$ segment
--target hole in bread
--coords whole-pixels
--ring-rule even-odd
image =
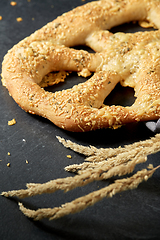
[[[123,87],[119,82],[114,89],[112,91],[106,98],[104,101],[104,104],[107,105],[111,106],[112,105],[118,105],[126,107],[126,106],[130,106],[134,103],[136,98],[134,96],[135,93],[133,88],[129,87]],[[61,91],[66,89],[71,88],[75,85],[79,85],[78,84],[87,80],[86,78],[76,76],[78,74],[73,72],[69,74],[64,81],[49,87],[46,87],[45,90],[51,92]]]
[[[109,106],[113,105],[117,105],[127,107],[125,106],[130,106],[134,103],[136,98],[134,96],[135,93],[133,88],[129,87],[122,87],[120,83],[118,83],[114,89],[112,91],[106,98],[104,102],[105,105],[109,105]]]
[[[53,86],[44,87],[46,91],[53,92],[60,91],[71,88],[75,85],[77,85],[86,81],[91,77],[93,76],[91,75],[87,78],[81,77],[77,75],[77,72],[70,72],[72,73],[67,73],[67,74],[64,80],[61,81],[56,83],[57,84],[51,85]],[[60,74],[58,73],[51,73],[48,75],[53,74]]]
[[[77,75],[77,72],[70,72],[62,71],[60,72],[52,72],[48,74],[43,78],[41,83],[39,85],[44,88],[45,88],[45,90],[50,92],[61,91],[66,89],[71,88],[75,85],[82,83],[86,81],[93,76],[94,73],[90,73],[92,74],[88,77],[84,78]],[[90,47],[83,45],[78,45],[80,46],[75,46],[71,48],[78,50],[82,50],[86,51],[90,53],[95,53]]]
[[[82,50],[86,51],[90,53],[95,53],[95,51],[89,47],[85,45],[79,45],[77,46],[71,47],[77,50]]]
[[[142,32],[147,31],[152,31],[156,29],[152,27],[147,27],[147,21],[145,26],[145,28],[140,26],[138,22],[130,22],[128,23],[127,23],[114,27],[111,29],[110,28],[110,32],[114,33],[118,32],[129,33],[134,33],[140,31]]]

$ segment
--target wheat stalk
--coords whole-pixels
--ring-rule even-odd
[[[15,196],[21,198],[29,197],[45,193],[52,193],[58,190],[69,191],[77,187],[83,186],[92,182],[110,178],[113,176],[122,176],[133,172],[136,165],[147,161],[147,155],[159,151],[160,147],[160,136],[158,133],[155,137],[148,140],[135,143],[120,148],[110,149],[112,148],[98,149],[92,146],[86,147],[72,142],[59,137],[56,138],[66,147],[90,157],[89,162],[85,162],[81,164],[76,164],[65,167],[65,170],[79,173],[75,177],[60,178],[41,184],[30,183],[26,185],[27,189],[14,190],[0,193],[6,197],[13,197]],[[96,203],[105,197],[111,197],[116,193],[130,189],[136,188],[143,180],[147,180],[159,166],[149,171],[145,169],[138,172],[129,178],[117,180],[112,184],[106,187],[82,197],[76,199],[70,203],[66,203],[60,207],[40,209],[35,211],[24,207],[22,203],[19,203],[20,209],[27,216],[39,220],[43,218],[55,219],[71,213],[76,213]],[[149,167],[153,168],[150,163]],[[96,157],[99,160],[95,161]]]
[[[69,140],[65,140],[65,139],[58,136],[57,137],[57,138],[61,144],[62,143],[66,148],[69,148],[74,151],[86,155],[84,156],[89,156],[84,160],[88,161],[95,162],[106,160],[108,158],[110,158],[116,156],[120,154],[129,154],[129,152],[134,150],[139,152],[144,150],[145,148],[147,152],[146,153],[148,154],[159,151],[160,147],[160,134],[156,134],[155,137],[153,137],[147,140],[136,142],[132,144],[126,145],[124,147],[112,148],[99,148],[99,149],[93,146],[88,147],[81,145],[80,145]]]
[[[14,190],[6,192],[3,192],[0,194],[6,197],[13,197],[15,196],[20,198],[24,198],[42,194],[45,193],[53,193],[58,190],[63,190],[66,192],[71,190],[77,187],[81,187],[90,183],[94,181],[98,181],[111,178],[113,176],[120,176],[128,174],[132,172],[137,164],[140,163],[145,162],[147,159],[146,155],[145,157],[140,157],[131,161],[126,164],[122,164],[119,166],[103,166],[95,168],[96,169],[88,170],[88,169],[82,172],[82,174],[74,176],[74,177],[61,178],[57,179],[41,184],[30,183],[26,185],[27,189]]]
[[[44,208],[36,210],[33,210],[25,208],[22,203],[19,203],[20,210],[24,213],[27,217],[32,218],[35,220],[40,220],[44,218],[48,218],[51,220],[59,218],[72,213],[73,214],[83,210],[88,207],[93,205],[99,201],[106,197],[111,197],[117,193],[119,193],[123,191],[129,190],[137,188],[140,183],[145,180],[145,181],[152,176],[155,171],[158,168],[154,168],[154,169],[148,171],[144,169],[138,172],[131,177],[126,179],[117,180],[112,184],[108,186],[97,191],[92,192],[87,195],[83,196],[72,201],[64,204],[60,207],[56,207],[52,209],[50,208]]]

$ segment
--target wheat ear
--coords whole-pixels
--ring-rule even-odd
[[[48,218],[51,220],[59,218],[72,213],[73,214],[81,211],[88,207],[93,205],[99,201],[106,197],[111,197],[117,193],[119,193],[123,191],[129,190],[137,188],[140,183],[145,180],[146,181],[151,177],[157,168],[157,167],[153,169],[148,171],[146,170],[148,169],[144,169],[138,172],[131,177],[126,179],[117,180],[112,184],[106,187],[88,194],[88,195],[83,196],[72,201],[64,204],[60,207],[56,207],[52,209],[50,208],[44,208],[36,210],[33,210],[25,208],[22,203],[19,203],[20,210],[24,213],[27,217],[32,218],[35,220],[40,220],[44,218]]]

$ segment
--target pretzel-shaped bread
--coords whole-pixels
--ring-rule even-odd
[[[141,26],[153,26],[160,29],[160,0],[102,0],[88,3],[64,14],[20,42],[9,51],[4,58],[2,66],[2,81],[4,86],[8,89],[10,94],[14,99],[25,111],[45,117],[61,128],[71,131],[88,131],[102,128],[115,127],[131,122],[152,120],[160,118],[160,30],[150,32],[124,33],[117,33],[113,34],[108,30],[113,27],[126,22],[135,21],[140,21]],[[76,71],[80,75],[84,77],[90,76],[93,71],[95,73],[90,79],[69,89],[52,93],[44,90],[41,86],[45,75],[51,72],[57,72]],[[136,99],[133,105],[128,107],[118,106],[110,106],[104,105],[104,100],[108,94],[112,91],[118,82],[123,86],[128,86],[134,88]],[[96,53],[90,53],[86,51],[69,48],[78,45],[86,45],[93,49]]]

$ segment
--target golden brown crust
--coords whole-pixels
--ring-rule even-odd
[[[37,114],[47,118],[59,127],[72,131],[88,131],[100,128],[114,127],[131,122],[138,121],[143,121],[160,118],[160,67],[159,63],[160,57],[159,41],[160,37],[160,30],[149,32],[140,32],[133,34],[129,34],[119,33],[113,34],[108,31],[113,26],[134,20],[139,21],[146,26],[152,25],[159,29],[160,1],[154,0],[145,0],[141,1],[135,0],[123,0],[119,1],[111,0],[103,0],[99,1],[91,2],[64,14],[20,42],[9,51],[4,58],[2,66],[2,82],[7,88],[14,99],[24,110],[33,114]],[[95,71],[95,74],[88,81],[61,92],[50,93],[41,88],[43,77],[51,71],[77,71],[79,75],[86,77]],[[119,81],[122,86],[129,86],[134,88],[137,99],[131,107],[113,106],[105,106],[103,103],[105,98],[112,90]],[[92,54],[82,50],[81,51],[69,48],[79,44],[85,44],[92,48],[96,53]]]

